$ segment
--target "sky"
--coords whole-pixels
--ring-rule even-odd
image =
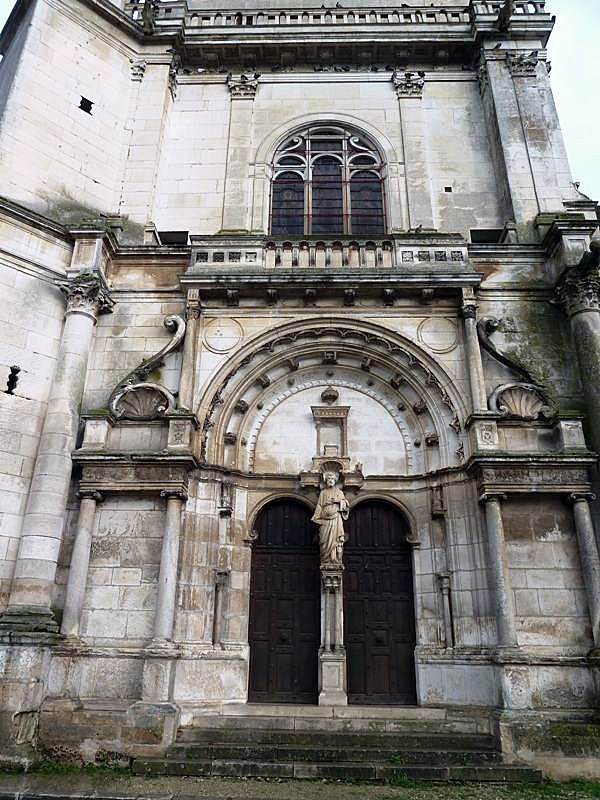
[[[548,12],[557,15],[557,23],[549,45],[549,56],[552,63],[551,81],[566,142],[574,180],[582,182],[580,189],[594,199],[600,200],[600,158],[598,153],[600,136],[600,101],[597,96],[600,85],[600,59],[598,55],[600,40],[600,0],[547,0],[546,5]],[[4,24],[13,4],[13,0],[0,0],[0,27]],[[394,0],[390,0],[390,5],[394,6]],[[424,0],[423,5],[430,4]]]

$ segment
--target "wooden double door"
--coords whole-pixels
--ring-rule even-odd
[[[320,644],[320,576],[316,526],[310,521],[311,511],[305,504],[288,498],[272,502],[261,511],[254,526],[258,537],[253,549],[251,573],[249,634],[250,656],[249,701],[279,703],[316,703],[318,698],[318,652]],[[348,701],[357,704],[415,704],[414,646],[415,636],[411,552],[405,541],[407,529],[403,516],[390,504],[368,501],[354,507],[346,524],[348,539],[344,554],[344,637],[347,657]]]

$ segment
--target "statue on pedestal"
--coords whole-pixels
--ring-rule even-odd
[[[325,485],[321,491],[319,497],[312,520],[320,526],[319,539],[321,567],[328,566],[342,566],[343,546],[346,540],[343,523],[348,519],[349,511],[349,505],[341,489],[336,486],[339,476],[336,472],[329,471],[324,473],[323,478]]]

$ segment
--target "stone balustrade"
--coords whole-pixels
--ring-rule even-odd
[[[281,10],[272,9],[245,11],[189,10],[185,2],[163,2],[158,6],[156,20],[158,26],[170,25],[183,19],[185,28],[219,28],[224,27],[334,25],[412,25],[469,24],[473,17],[492,15],[496,17],[504,5],[504,0],[492,0],[488,2],[472,2],[470,7],[462,9],[424,8],[346,8],[297,9]],[[516,0],[515,15],[536,15],[545,14],[545,0]],[[143,1],[126,3],[125,10],[134,20],[141,20]]]
[[[205,271],[250,272],[266,270],[306,269],[367,268],[389,270],[432,270],[450,271],[469,269],[466,242],[459,237],[446,240],[442,237],[435,237],[431,242],[421,238],[413,241],[395,237],[372,239],[347,236],[333,239],[269,237],[216,241],[214,237],[192,237],[191,259],[189,271],[196,273]]]

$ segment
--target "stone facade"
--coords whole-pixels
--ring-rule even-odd
[[[501,721],[507,742],[513,720],[584,719],[596,705],[600,660],[600,562],[594,523],[600,426],[600,286],[597,206],[572,184],[550,86],[545,48],[554,23],[540,1],[403,4],[401,11],[377,1],[317,8],[304,2],[207,11],[195,0],[113,6],[93,0],[19,2],[0,37],[0,181],[1,370],[17,384],[0,395],[0,672],[3,677],[1,730],[13,759],[31,759],[56,719],[69,745],[86,758],[109,747],[132,755],[162,748],[203,709],[248,702],[253,653],[253,566],[267,508],[279,500],[300,501],[312,516],[326,472],[334,473],[346,527],[364,503],[393,510],[402,525],[414,600],[414,694],[418,705],[470,709]],[[333,129],[374,156],[382,189],[383,228],[378,234],[346,231],[276,234],[271,222],[275,161],[283,143]],[[344,540],[335,559],[321,564],[318,703],[335,706],[348,703]],[[98,706],[110,711],[104,734],[85,734],[76,715]]]

